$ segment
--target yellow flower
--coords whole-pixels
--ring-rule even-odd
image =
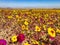
[[[28,30],[28,26],[27,25],[26,30]]]
[[[39,45],[39,42],[33,39],[31,39],[33,45],[34,44],[38,44]]]
[[[48,14],[45,14],[45,17],[48,17]]]
[[[28,22],[26,21],[23,23],[26,25],[28,25]]]
[[[16,10],[13,10],[13,12],[16,12]]]
[[[47,24],[53,24],[53,22],[47,22]]]
[[[26,42],[22,45],[31,45],[27,42]]]
[[[16,14],[16,18],[19,18],[18,14],[17,16]]]
[[[46,25],[43,25],[44,30],[46,30]]]
[[[39,31],[37,32],[41,31],[40,27],[39,26],[35,26],[35,31]]]
[[[22,25],[22,30],[26,29],[25,28],[25,25]]]
[[[49,27],[48,29],[48,33],[51,37],[55,37],[56,36],[55,32],[53,28]]]
[[[58,29],[55,31],[58,33],[60,33],[60,30]]]
[[[16,42],[17,40],[17,36],[12,36],[11,39],[12,42]]]
[[[9,19],[14,17],[12,17],[12,16],[8,16]]]
[[[22,25],[22,30],[28,30],[28,26]]]

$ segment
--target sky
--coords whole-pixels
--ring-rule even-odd
[[[0,0],[0,7],[4,7],[3,8],[7,7],[8,9],[8,7],[13,8],[60,8],[60,0]]]

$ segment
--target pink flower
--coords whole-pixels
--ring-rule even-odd
[[[52,42],[55,38],[54,37],[50,37],[50,39]]]

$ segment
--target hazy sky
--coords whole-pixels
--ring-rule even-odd
[[[0,7],[5,7],[18,8],[60,8],[60,0],[0,0]]]

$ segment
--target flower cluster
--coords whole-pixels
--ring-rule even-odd
[[[59,34],[60,36],[60,14],[59,10],[57,10],[53,9],[55,10],[51,9],[52,10],[44,9],[45,10],[39,9],[18,9],[20,10],[16,9],[1,9],[0,14],[0,21],[1,19],[0,23],[1,25],[0,26],[3,26],[1,27],[0,28],[3,29],[11,29],[14,35],[11,34],[11,41],[10,39],[11,42],[16,44],[16,43],[20,42],[19,43],[18,45],[20,44],[21,45],[52,45],[55,40],[55,39]],[[7,44],[5,40],[0,40],[0,45],[6,45]],[[9,36],[8,37],[9,39]]]

